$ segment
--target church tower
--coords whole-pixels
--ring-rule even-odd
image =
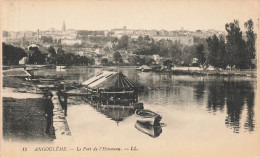
[[[65,21],[63,19],[62,31],[65,32],[66,30]]]

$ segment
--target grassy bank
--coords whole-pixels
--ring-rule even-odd
[[[45,135],[46,119],[44,113],[44,98],[30,98],[22,99],[8,98],[4,97],[3,100],[3,136],[5,140],[20,141],[50,141],[55,138],[55,135],[53,127],[51,129],[51,135]],[[17,78],[13,77],[3,77],[3,87],[7,87],[14,88],[18,91],[21,90],[28,92],[34,89],[35,85],[22,79]],[[13,94],[18,94],[17,92]]]
[[[36,86],[30,82],[26,81],[21,78],[9,77],[3,77],[3,87],[18,88],[30,88]]]
[[[25,99],[3,98],[3,136],[5,140],[20,141],[50,141],[55,138],[55,135],[53,127],[51,129],[51,135],[47,135],[44,133],[46,125],[46,121],[43,108],[44,106],[44,100],[41,98],[34,99],[30,98]]]

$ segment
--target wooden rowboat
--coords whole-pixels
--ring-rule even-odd
[[[148,110],[136,110],[135,114],[137,118],[138,121],[142,123],[145,123],[151,125],[160,125],[159,123],[162,118],[160,115],[152,111]]]
[[[57,71],[58,70],[63,69],[67,66],[56,66]]]
[[[162,132],[162,127],[160,125],[156,126],[149,125],[142,123],[141,123],[138,121],[136,121],[135,126],[135,128],[141,132],[150,136],[154,138],[158,137]]]

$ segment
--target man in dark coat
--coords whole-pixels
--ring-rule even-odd
[[[46,119],[46,126],[45,133],[48,134],[49,134],[50,128],[53,122],[53,112],[54,106],[51,99],[52,99],[53,94],[51,92],[47,92],[46,95],[45,104],[44,108]]]
[[[61,106],[64,111],[64,116],[67,116],[67,104],[68,94],[67,93],[63,93],[60,88],[59,88],[57,93],[59,102],[60,102]],[[63,96],[64,100],[63,102],[61,97]]]

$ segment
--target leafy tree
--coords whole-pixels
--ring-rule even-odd
[[[171,69],[173,67],[173,63],[172,60],[167,60],[163,62],[163,65],[167,67],[167,69]]]
[[[214,34],[212,38],[211,37],[207,39],[208,47],[209,51],[208,62],[209,64],[217,68],[227,69],[226,68],[226,67],[228,64],[228,59],[227,61],[228,56],[226,50],[225,40],[223,36],[220,36],[220,39]]]
[[[110,53],[110,49],[107,45],[105,48],[104,46],[104,51],[108,53],[109,51]]]
[[[76,64],[78,58],[73,54],[71,53],[65,53],[64,58],[66,67],[67,66],[72,66],[70,65]]]
[[[49,54],[47,58],[47,62],[50,64],[56,64],[56,50],[51,46],[50,46],[47,51],[48,51]]]
[[[127,50],[128,48],[129,37],[125,35],[121,37],[117,45],[116,46],[117,51],[118,50],[122,49],[123,50]]]
[[[50,46],[47,51],[49,52],[50,56],[54,56],[56,54],[56,50],[51,46]]]
[[[247,39],[246,43],[247,51],[248,56],[249,54],[250,59],[255,59],[256,52],[255,45],[256,39],[256,35],[253,30],[254,28],[254,24],[251,18],[249,21],[248,19],[248,21],[244,23],[245,28],[247,29],[246,33]],[[250,66],[251,68],[251,65]]]
[[[218,67],[223,69],[227,69],[226,68],[228,64],[228,53],[227,55],[225,40],[223,36],[221,36],[219,40],[218,56]]]
[[[78,65],[85,65],[94,64],[94,59],[93,58],[89,58],[85,56],[80,56],[78,55],[74,57],[75,61],[75,63],[73,64]]]
[[[169,54],[168,56],[174,60],[172,61],[176,64],[178,64],[181,60],[182,59],[181,56],[182,55],[181,44],[178,42],[176,42],[170,46],[169,50]]]
[[[142,39],[149,41],[150,41],[150,37],[147,35]]]
[[[228,58],[228,59],[229,64],[232,68],[235,64],[236,68],[244,69],[249,67],[251,61],[250,59],[250,55],[247,54],[246,45],[245,41],[242,38],[242,33],[239,26],[239,22],[237,20],[233,20],[235,21],[225,25],[225,28],[227,32],[228,33],[226,37],[227,41],[226,45],[227,51],[229,57]]]
[[[119,42],[119,39],[117,37],[113,39],[112,42],[112,43],[116,43]]]
[[[106,58],[102,58],[101,61],[102,66],[103,65],[107,65],[108,63],[108,59]]]
[[[128,61],[130,64],[131,65],[143,65],[144,63],[144,62],[140,57],[135,55],[136,56],[129,56]]]
[[[155,60],[149,57],[143,57],[143,61],[145,65],[151,65],[154,61],[155,63]]]
[[[207,41],[209,49],[209,53],[208,62],[209,64],[215,67],[218,67],[219,62],[218,60],[219,44],[219,40],[218,38],[214,33],[213,37],[208,38]]]
[[[29,63],[32,64],[44,64],[45,62],[46,56],[43,54],[41,52],[38,48],[39,47],[30,47],[29,50],[30,52],[31,50],[32,54],[29,58]]]
[[[157,48],[158,46],[159,55],[165,57],[169,57],[169,47],[170,47],[172,43],[171,40],[165,40],[164,39],[160,40],[160,41],[156,43]]]
[[[121,64],[123,62],[121,54],[117,51],[113,54],[114,61],[116,62],[117,65],[120,61]]]
[[[204,46],[201,44],[197,46],[196,50],[196,54],[198,59],[198,63],[201,65],[204,65],[206,61],[206,59],[204,53]]]
[[[20,60],[24,57],[26,57],[26,55],[25,51],[21,48],[15,47],[11,45],[8,45],[4,43],[2,43],[2,48],[3,64],[6,65],[16,65],[20,62],[18,61]]]
[[[56,60],[55,58],[56,62],[56,65],[65,65],[65,51],[63,49],[59,48],[58,47],[57,54],[55,56]]]
[[[192,45],[194,46],[185,46],[183,50],[182,56],[181,57],[183,62],[182,63],[183,65],[188,66],[192,61],[192,59],[196,57],[196,45]]]

